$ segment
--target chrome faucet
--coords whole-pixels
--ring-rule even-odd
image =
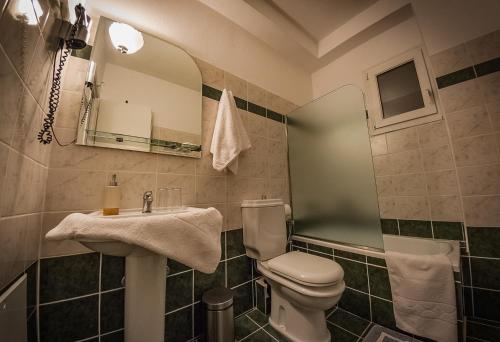
[[[151,213],[152,211],[153,196],[153,192],[151,191],[145,191],[143,195],[143,206],[142,213]]]

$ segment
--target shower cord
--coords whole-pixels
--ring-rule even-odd
[[[49,109],[48,112],[43,120],[42,128],[38,134],[38,140],[45,145],[51,143],[53,137],[59,146],[68,146],[76,142],[76,139],[66,144],[61,144],[55,133],[53,126],[56,112],[58,107],[60,98],[62,73],[65,64],[72,50],[67,45],[64,39],[60,39],[56,52],[53,59],[53,64],[52,83],[50,92],[48,105]],[[76,29],[76,25],[73,25],[70,35],[70,39],[75,36]],[[57,56],[59,53],[59,61],[57,64]]]

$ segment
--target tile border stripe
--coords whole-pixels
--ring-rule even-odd
[[[500,57],[497,57],[488,61],[470,66],[447,74],[437,77],[436,80],[438,87],[438,89],[442,89],[452,85],[458,84],[476,78],[500,71]]]

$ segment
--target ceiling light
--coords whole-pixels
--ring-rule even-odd
[[[109,29],[109,33],[113,46],[120,52],[124,54],[132,54],[136,52],[142,48],[144,43],[142,33],[132,27],[132,26],[122,23],[115,22],[110,25]]]

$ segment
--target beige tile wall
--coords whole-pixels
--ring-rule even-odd
[[[243,110],[240,111],[252,143],[252,148],[241,155],[238,176],[217,172],[212,168],[209,148],[219,102],[203,96],[202,112],[202,144],[204,150],[200,159],[72,145],[65,147],[54,145],[50,158],[43,222],[43,233],[47,232],[70,212],[101,210],[103,188],[112,173],[117,173],[122,193],[121,208],[139,208],[142,204],[142,193],[147,190],[156,191],[159,187],[175,186],[182,187],[184,205],[216,208],[224,215],[224,229],[241,228],[240,202],[244,199],[256,199],[262,196],[282,198],[289,203],[285,131],[284,125]],[[293,104],[237,77],[202,61],[198,61],[204,83],[217,89],[230,88],[234,95],[284,114],[295,108]],[[56,125],[58,136],[65,142],[71,142],[75,135],[80,94],[88,61],[71,57],[63,82],[63,102],[57,117]],[[42,240],[42,256],[63,255],[87,251],[77,243],[68,242],[56,243]]]
[[[0,290],[38,259],[44,195],[48,169],[50,146],[41,145],[36,138],[41,125],[46,101],[47,85],[52,53],[49,42],[54,31],[58,29],[55,24],[53,10],[48,8],[48,3],[43,2],[43,14],[39,19],[38,25],[29,25],[21,19],[13,17],[15,6],[19,6],[19,1],[11,0],[0,19],[0,202]],[[34,15],[33,9],[22,7]]]
[[[448,221],[465,221],[468,226],[500,226],[500,71],[441,89],[438,94],[445,111],[443,120],[436,122],[376,136],[371,139],[379,199],[381,216],[385,218],[391,218]],[[447,50],[431,57],[432,67],[435,76],[441,76],[500,56],[500,30],[465,44]]]

